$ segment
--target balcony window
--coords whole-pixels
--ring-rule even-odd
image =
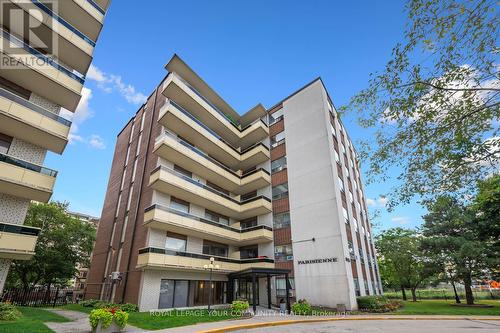
[[[339,186],[341,191],[343,192],[345,191],[344,184],[343,180],[339,177],[338,176],[338,180]]]
[[[247,199],[253,198],[257,196],[257,190],[247,193],[241,195],[240,200],[242,201],[249,200]]]
[[[269,125],[271,125],[275,123],[283,118],[283,110],[281,107],[281,109],[269,115]]]
[[[356,232],[360,231],[358,229],[358,222],[356,218],[354,216],[353,218],[355,230]]]
[[[288,184],[286,183],[272,187],[272,199],[275,200],[288,197]]]
[[[174,165],[174,171],[175,171],[181,174],[190,178],[192,178],[192,173],[189,171],[177,165]]]
[[[346,224],[349,224],[349,217],[348,212],[344,207],[342,208],[343,212],[343,216]]]
[[[186,252],[187,238],[187,236],[169,232],[167,232],[167,236],[165,246],[165,248],[172,251],[181,252]]]
[[[190,207],[189,202],[173,197],[171,197],[170,204],[170,208],[186,213],[189,213]]]
[[[211,241],[205,240],[203,240],[203,254],[217,256],[223,257],[227,257],[228,255],[228,247],[227,245]]]
[[[218,223],[226,225],[229,225],[229,217],[222,215],[207,209],[205,209],[205,218]]]
[[[280,261],[288,261],[293,260],[293,254],[292,245],[290,244],[288,245],[283,245],[275,246],[275,260]]]
[[[346,154],[346,149],[344,144],[342,143],[341,142],[341,146],[342,150],[341,148],[343,154]]]
[[[256,226],[257,226],[258,222],[257,217],[253,217],[243,220],[240,221],[240,229],[245,229],[250,228]]]
[[[5,154],[7,154],[9,150],[12,140],[12,138],[3,134],[0,133],[0,153]]]
[[[273,148],[279,145],[284,142],[285,138],[285,132],[283,131],[271,137],[271,147]]]
[[[290,226],[290,216],[289,212],[284,212],[286,213],[275,214],[273,217],[274,228],[277,229],[286,227]]]
[[[287,163],[286,156],[284,156],[280,158],[271,162],[271,172],[274,173],[282,170],[287,168]]]
[[[348,246],[349,252],[351,256],[351,258],[354,254],[355,253],[353,243],[351,240],[348,240]]]
[[[349,190],[348,192],[350,201],[352,204],[354,200],[352,192]]]
[[[240,258],[242,259],[246,259],[257,258],[258,256],[258,246],[257,245],[253,245],[249,246],[239,247],[240,254]]]
[[[350,173],[349,174],[349,169],[348,168],[344,166],[344,171],[347,177],[349,177]]]
[[[331,131],[334,137],[335,136],[336,138],[336,132],[334,127],[333,124],[330,124]]]
[[[340,163],[340,158],[338,153],[334,148],[335,159],[337,163]]]

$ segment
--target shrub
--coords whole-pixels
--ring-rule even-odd
[[[242,313],[246,311],[249,307],[249,305],[248,301],[244,300],[236,300],[238,301],[233,301],[231,305],[231,308],[233,312]]]
[[[86,300],[83,300],[78,303],[84,307],[95,307],[95,304],[99,303],[97,302],[102,302],[102,301],[95,299],[90,299]]]
[[[14,321],[20,318],[21,314],[19,310],[14,306],[10,304],[6,303],[0,302],[0,321]]]
[[[310,315],[312,312],[312,308],[310,304],[304,299],[301,299],[292,305],[292,309],[293,314],[298,315]]]
[[[124,303],[126,304],[121,304],[117,306],[123,311],[128,312],[137,312],[138,310],[138,306],[136,304],[128,303]]]
[[[358,305],[359,311],[374,312],[388,312],[393,311],[401,307],[402,303],[396,300],[391,300],[383,296],[363,296],[357,298]]]
[[[137,312],[139,307],[135,304],[130,303],[120,304],[110,303],[106,301],[93,299],[89,300],[81,301],[79,304],[85,307],[90,307],[95,309],[106,308],[118,308],[123,311],[128,312]]]
[[[90,312],[89,319],[91,327],[94,329],[98,326],[99,322],[101,322],[101,327],[105,329],[109,327],[114,319],[115,323],[120,327],[123,328],[126,326],[128,319],[128,313],[121,310],[117,308],[98,308],[100,309],[95,309]]]

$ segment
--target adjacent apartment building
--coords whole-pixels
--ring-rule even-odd
[[[212,304],[227,303],[234,299],[245,298],[255,305],[270,306],[292,296],[307,299],[315,304],[333,307],[343,303],[348,309],[356,309],[356,295],[381,293],[357,160],[351,143],[341,124],[321,80],[317,79],[268,111],[260,104],[240,116],[186,64],[176,54],[166,66],[169,73],[118,135],[112,167],[87,284],[86,299],[99,298],[119,302],[137,303],[141,310],[207,305],[210,296]],[[212,273],[206,267],[212,258],[218,266]]]
[[[79,102],[86,73],[90,65],[94,48],[102,26],[109,0],[54,1],[32,0],[15,1],[1,0],[0,5],[1,42],[0,77],[0,293],[3,288],[12,260],[29,260],[33,255],[39,229],[23,226],[30,201],[49,202],[58,172],[43,165],[47,150],[61,155],[66,146],[71,123],[60,115],[62,108],[73,113]]]

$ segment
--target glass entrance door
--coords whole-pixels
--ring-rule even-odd
[[[248,301],[250,305],[253,305],[253,295],[252,282],[251,280],[243,279],[237,279],[239,280],[235,280],[235,299],[243,299]],[[256,293],[257,291],[256,298],[257,304],[255,305],[259,305],[259,286],[257,281],[256,286]]]

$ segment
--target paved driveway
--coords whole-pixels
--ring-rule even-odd
[[[274,332],[277,333],[373,333],[500,333],[500,321],[457,320],[360,320],[358,321],[342,321],[287,325],[235,331],[241,333],[245,332],[252,333]]]

